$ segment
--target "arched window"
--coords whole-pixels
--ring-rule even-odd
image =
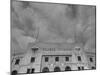
[[[71,71],[71,67],[70,66],[66,66],[65,71]]]
[[[49,68],[48,67],[44,67],[42,71],[43,72],[49,72]]]
[[[15,71],[12,71],[11,75],[17,75],[17,70],[13,70]]]
[[[54,72],[60,72],[61,71],[60,67],[55,67],[54,70]]]

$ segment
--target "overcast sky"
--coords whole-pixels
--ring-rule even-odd
[[[27,47],[29,43],[33,42],[34,44],[35,38],[36,36],[37,38],[36,32],[37,34],[39,30],[39,34],[38,39],[40,41],[57,42],[75,43],[81,43],[87,48],[95,48],[95,7],[91,6],[87,6],[73,5],[69,5],[53,4],[43,3],[25,2],[13,2],[12,4],[12,8],[11,13],[12,11],[11,18],[12,16],[11,31],[11,48],[13,53],[15,51],[16,53],[23,52],[27,51]]]

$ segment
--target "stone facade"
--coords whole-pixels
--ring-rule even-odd
[[[66,71],[81,70],[85,70],[94,69],[96,68],[96,64],[95,60],[96,62],[95,56],[95,52],[87,52],[82,49],[85,49],[80,46],[81,45],[77,46],[79,45],[74,45],[69,48],[68,49],[66,45],[66,48],[62,47],[63,48],[59,47],[58,48],[55,46],[48,46],[44,47],[44,45],[48,45],[46,44],[43,45],[42,43],[42,47],[39,43],[39,45],[34,45],[36,46],[31,47],[31,49],[26,52],[27,53],[12,56],[12,73],[14,70],[14,72],[16,71],[18,73],[30,73],[45,72],[51,72]]]

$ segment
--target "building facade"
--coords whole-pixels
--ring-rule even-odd
[[[13,75],[15,75],[17,73],[21,73],[30,74],[40,72],[54,72],[67,71],[80,70],[84,70],[95,69],[96,67],[95,52],[90,52],[84,51],[81,45],[71,45],[71,46],[64,44],[64,46],[60,47],[60,44],[59,47],[55,46],[52,44],[39,44],[37,45],[36,45],[30,48],[31,49],[26,52],[27,53],[12,56],[12,63],[11,70]]]

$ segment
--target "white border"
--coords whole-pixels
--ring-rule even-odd
[[[3,75],[8,75],[8,74],[10,75],[10,60],[9,62],[10,58],[10,0],[1,0],[0,3],[1,3],[0,6],[0,52],[1,50],[0,55],[0,74]],[[100,36],[99,37],[100,33],[100,0],[27,0],[28,1],[38,1],[42,2],[40,1],[44,2],[42,1],[49,2],[64,3],[79,4],[92,5],[96,5],[97,11],[97,70],[93,70],[79,71],[66,72],[50,73],[40,73],[35,75],[48,75],[46,74],[51,75],[58,75],[56,74],[61,75],[67,75],[65,74],[74,75],[81,75],[79,74],[83,75],[87,74],[94,75],[98,75],[100,71],[100,57],[99,59],[100,55],[100,50],[99,46],[100,38],[99,40]],[[23,0],[25,1],[27,1],[25,0]]]

